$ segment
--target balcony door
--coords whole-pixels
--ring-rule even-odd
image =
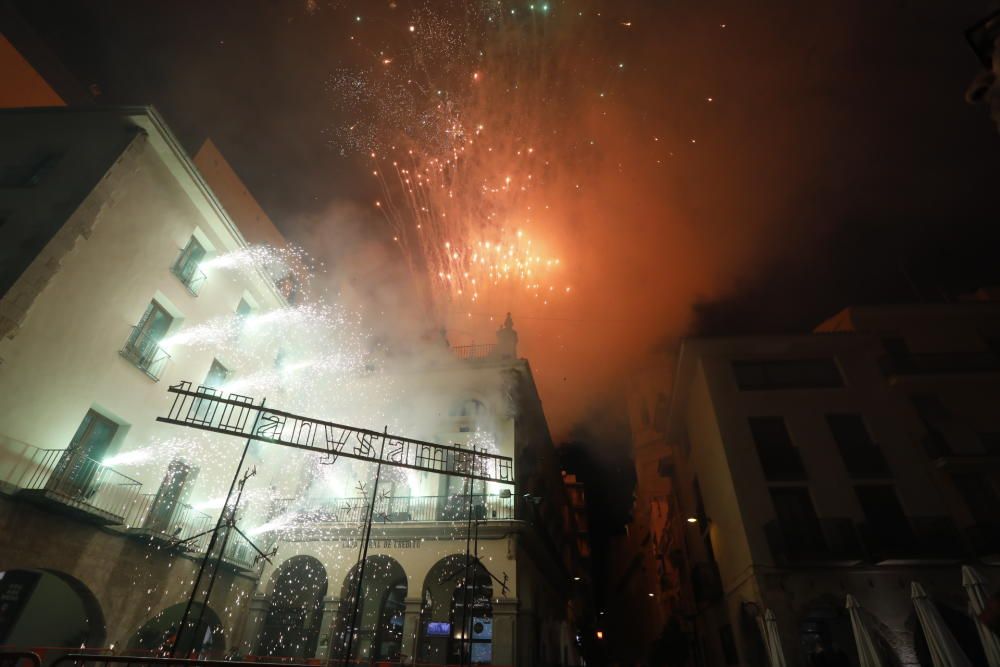
[[[173,317],[156,301],[152,300],[147,308],[138,326],[138,329],[143,337],[151,339],[155,343],[159,343],[165,336],[169,328],[173,321]]]
[[[910,546],[913,542],[914,534],[904,510],[892,485],[855,485],[855,491],[871,533],[892,546],[901,548]]]
[[[89,499],[97,489],[103,467],[100,462],[103,460],[118,429],[118,424],[103,416],[93,410],[89,410],[77,430],[69,446],[58,462],[46,486],[48,490],[77,499]]]
[[[200,264],[204,259],[206,255],[206,251],[196,238],[192,236],[175,263],[174,270],[177,276],[186,284],[190,284]]]
[[[444,521],[467,520],[470,510],[470,499],[472,503],[472,517],[476,519],[485,519],[486,486],[484,480],[474,480],[465,477],[452,475],[440,475],[439,492],[439,499],[437,511],[437,520]],[[456,468],[466,472],[459,464]],[[469,498],[470,488],[473,498]]]
[[[160,341],[164,338],[173,321],[173,317],[154,299],[148,306],[139,323],[134,329],[128,346],[136,364],[143,368],[148,368],[157,359]]]
[[[825,549],[825,542],[821,525],[813,505],[808,488],[804,487],[770,487],[770,493],[779,525],[789,551],[798,554],[809,554],[822,553]]]

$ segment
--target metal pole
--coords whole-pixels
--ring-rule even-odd
[[[358,580],[355,593],[355,597],[347,639],[346,650],[343,664],[346,666],[351,657],[351,653],[353,646],[353,638],[360,604],[365,566],[371,534],[374,510],[383,457],[387,430],[386,426],[386,435],[383,435],[373,488],[367,516],[367,525],[363,545],[363,552],[358,571]]]
[[[246,481],[253,475],[247,475],[239,484],[239,492],[227,519],[227,529],[223,538],[221,546],[212,571],[209,578],[209,582],[205,597],[205,602],[201,607],[199,611],[198,618],[194,625],[196,631],[200,626],[217,577],[218,571],[225,554],[226,549],[230,536],[235,528],[236,520],[236,513],[242,498],[243,493]],[[199,652],[204,647],[203,643],[198,645]]]
[[[223,522],[243,465],[250,445],[253,440],[253,435],[256,431],[266,402],[266,398],[261,401],[250,437],[246,441],[225,500],[224,505],[211,536],[205,555],[200,566],[190,595],[170,652],[170,658],[176,657],[176,651],[188,621],[193,604],[197,595],[198,588],[205,569],[213,551],[218,536],[218,532]],[[206,597],[205,604],[209,601]]]
[[[467,518],[467,535],[465,555],[465,565],[463,585],[463,601],[462,624],[460,659],[460,667],[464,667],[466,654],[466,645],[468,641],[471,649],[471,640],[468,636],[468,605],[469,576],[472,518],[474,480],[470,477],[466,479],[469,486],[468,491],[469,496]]]

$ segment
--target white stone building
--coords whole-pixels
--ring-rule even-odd
[[[927,650],[909,595],[911,580],[923,583],[975,665],[984,662],[974,623],[968,618],[959,565],[971,564],[995,584],[1000,583],[1000,476],[997,434],[1000,430],[1000,304],[981,292],[976,300],[961,303],[848,308],[806,335],[705,338],[685,340],[679,353],[666,432],[674,489],[661,550],[684,553],[682,613],[697,639],[691,660],[704,665],[762,665],[767,662],[754,616],[769,608],[775,612],[788,664],[807,664],[818,650],[843,652],[853,665],[857,660],[844,598],[851,593],[866,609],[886,664],[929,664]]]
[[[144,609],[128,598],[129,588],[145,577],[122,565],[141,556],[145,544],[123,538],[169,530],[181,539],[209,526],[212,518],[192,507],[199,486],[206,490],[219,482],[213,470],[190,470],[179,455],[169,484],[161,488],[168,466],[130,465],[136,452],[158,446],[173,435],[154,419],[164,411],[165,387],[183,377],[219,382],[225,374],[255,370],[223,366],[210,349],[171,349],[168,341],[174,333],[241,311],[265,312],[287,304],[271,278],[251,271],[235,274],[202,269],[206,260],[248,247],[247,237],[277,235],[268,219],[250,220],[239,229],[153,109],[80,110],[51,108],[0,111],[0,218],[0,388],[0,476],[4,491],[3,568],[49,569],[80,594],[88,610],[82,639],[94,645],[124,641]],[[231,555],[238,562],[228,574],[235,587],[251,588],[252,559],[234,543]],[[146,606],[168,605],[185,597],[178,587],[161,586]],[[84,543],[64,543],[58,535],[74,534]]]
[[[292,400],[297,386],[282,372],[303,360],[285,357],[280,329],[273,345],[253,348],[241,336],[289,307],[297,283],[273,269],[219,261],[259,244],[282,247],[284,239],[210,142],[191,161],[152,108],[85,110],[54,108],[0,110],[0,410],[0,586],[20,605],[0,630],[0,643],[28,646],[86,646],[130,652],[161,652],[173,641],[207,545],[244,442],[156,422],[169,409],[168,387],[184,380],[235,393],[259,376],[278,378],[269,399]],[[573,516],[529,365],[516,357],[516,335],[508,325],[498,333],[498,345],[442,350],[394,381],[406,389],[393,412],[424,416],[409,437],[463,445],[485,436],[498,453],[513,458],[515,486],[477,483],[469,490],[460,479],[426,473],[389,471],[382,477],[352,652],[356,658],[443,663],[459,660],[507,665],[580,664],[573,599],[580,562]],[[374,466],[355,465],[334,481],[303,454],[255,443],[245,468],[257,470],[237,519],[247,538],[232,531],[207,603],[193,607],[197,628],[180,641],[180,649],[215,655],[240,653],[304,660],[339,655],[351,615],[352,573],[358,562],[359,518],[367,501],[352,484],[368,475],[368,497]],[[345,377],[339,393],[364,393],[366,379]],[[55,605],[63,610],[57,622],[41,622]]]

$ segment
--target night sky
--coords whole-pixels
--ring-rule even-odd
[[[513,126],[563,134],[549,143],[551,159],[560,159],[548,196],[557,201],[576,196],[579,207],[558,204],[565,219],[538,222],[553,231],[578,301],[559,310],[519,309],[516,297],[497,306],[511,306],[525,345],[552,396],[562,381],[608,381],[643,363],[644,351],[692,332],[802,331],[849,303],[944,297],[999,279],[992,251],[999,236],[992,199],[1000,172],[1000,139],[983,109],[967,105],[962,94],[980,65],[964,40],[963,30],[998,6],[995,0],[943,3],[927,1],[785,2],[556,2],[535,9],[524,39],[543,43],[542,64],[527,66],[513,76],[549,76],[547,100],[510,100]],[[319,227],[334,227],[344,205],[363,238],[391,244],[392,231],[370,206],[380,196],[364,154],[331,136],[338,126],[364,113],[331,84],[340,73],[364,68],[382,57],[405,58],[406,27],[428,12],[455,17],[454,2],[365,1],[209,2],[184,10],[167,3],[32,0],[14,5],[81,82],[99,84],[101,104],[153,103],[192,153],[206,136],[217,143],[273,219],[292,239],[308,244]],[[552,336],[587,340],[571,346],[573,360],[531,341]],[[426,76],[453,86],[464,64],[441,61]],[[603,349],[614,359],[589,377],[577,360]],[[554,421],[567,428],[587,402],[574,400]],[[531,3],[503,2],[505,6],[527,14]],[[586,190],[566,193],[565,184],[582,180]],[[492,67],[488,57],[467,70]]]
[[[154,104],[192,154],[210,136],[283,232],[331,266],[331,282],[348,284],[372,314],[407,332],[445,324],[454,343],[487,342],[505,311],[511,310],[557,439],[585,443],[568,449],[579,472],[614,469],[628,482],[622,384],[656,354],[671,354],[682,335],[806,331],[848,304],[950,299],[985,284],[1000,284],[1000,226],[996,225],[1000,138],[985,109],[965,104],[964,91],[981,66],[963,38],[965,29],[1000,6],[996,0],[675,1],[643,0],[462,3],[458,0],[314,0],[171,3],[124,0],[26,0],[13,3],[39,36],[83,84],[98,84],[100,104]],[[551,282],[564,293],[545,305],[522,285],[498,288],[476,303],[436,285],[437,310],[421,308],[420,276],[397,269],[400,263],[399,231],[374,203],[401,204],[395,222],[418,234],[399,187],[379,185],[394,159],[415,150],[425,165],[457,149],[466,151],[462,171],[449,182],[461,204],[431,196],[432,204],[461,218],[471,241],[503,232],[503,222],[466,222],[487,211],[516,220],[561,263]],[[593,490],[606,523],[620,522],[629,502],[628,484]],[[501,183],[510,176],[526,186],[514,196]],[[577,461],[581,448],[597,456],[598,464]],[[463,135],[442,127],[457,118]],[[434,262],[417,258],[417,274]]]
[[[687,334],[805,331],[848,304],[952,298],[979,285],[1000,283],[997,213],[1000,138],[985,109],[969,106],[962,95],[981,65],[964,40],[964,30],[999,6],[997,1],[861,0],[763,2],[638,0],[462,3],[455,0],[318,0],[158,3],[124,0],[27,0],[13,3],[42,39],[83,83],[99,85],[101,104],[155,104],[190,152],[211,136],[285,235],[330,263],[338,280],[391,282],[373,310],[394,317],[393,308],[423,312],[414,274],[399,275],[398,231],[374,202],[399,202],[378,181],[408,146],[427,162],[461,146],[470,157],[453,184],[464,208],[441,207],[471,219],[481,204],[476,186],[510,177],[529,186],[488,209],[528,229],[561,264],[552,285],[565,293],[547,304],[517,286],[496,289],[474,305],[437,285],[438,317],[456,342],[487,341],[506,310],[511,310],[557,437],[584,436],[579,427],[607,408],[627,377],[652,364]],[[441,100],[464,127],[461,139],[442,129]],[[501,230],[464,220],[474,240]],[[619,452],[626,435],[606,447]]]

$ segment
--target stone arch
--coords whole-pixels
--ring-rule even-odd
[[[24,646],[104,647],[106,640],[106,626],[102,608],[93,592],[79,579],[59,570],[23,568],[0,571],[0,592],[9,605],[9,610],[0,626],[0,643]]]
[[[220,656],[225,653],[226,641],[224,630],[219,616],[211,607],[195,602],[191,608],[187,628],[182,634],[176,652],[176,656],[203,655]],[[162,610],[143,624],[130,638],[127,645],[128,649],[156,655],[167,655],[177,638],[177,632],[187,606],[186,602],[173,605]]]
[[[258,636],[255,654],[267,656],[301,658],[314,658],[321,631],[323,602],[328,590],[328,575],[322,563],[314,557],[306,555],[298,555],[285,560],[273,573],[268,584],[269,605]]]
[[[346,657],[348,635],[353,621],[353,635],[350,656],[356,660],[396,661],[400,659],[408,582],[405,571],[398,561],[390,556],[380,554],[369,556],[365,561],[360,602],[355,616],[354,607],[357,594],[359,563],[351,568],[343,584],[331,652],[331,656]]]
[[[478,560],[470,556],[467,562],[465,554],[454,554],[442,558],[430,568],[424,582],[416,653],[418,661],[440,664],[461,663],[463,650],[469,662],[490,662],[492,650],[492,579],[488,571]]]

